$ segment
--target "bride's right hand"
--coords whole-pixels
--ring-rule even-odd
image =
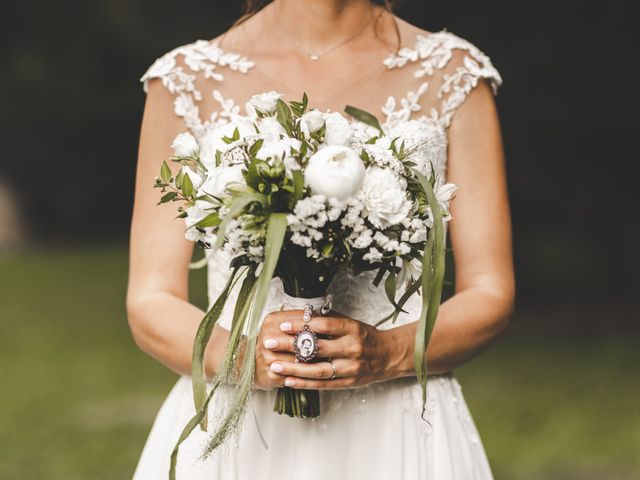
[[[295,362],[295,354],[291,352],[277,351],[273,351],[273,345],[269,346],[269,342],[277,342],[276,344],[281,345],[285,342],[291,342],[291,350],[293,350],[292,337],[280,330],[280,325],[286,317],[291,315],[290,311],[288,312],[275,312],[270,314],[265,317],[258,335],[256,349],[254,386],[261,390],[270,390],[280,387],[284,387],[285,377],[273,372],[270,367],[274,361]]]

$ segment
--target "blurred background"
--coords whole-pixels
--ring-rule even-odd
[[[154,416],[176,376],[137,350],[128,332],[124,304],[127,270],[127,245],[138,134],[144,98],[138,79],[155,58],[176,46],[223,33],[240,13],[240,2],[144,0],[44,1],[3,2],[0,25],[2,63],[0,117],[3,158],[0,170],[0,479],[130,479]],[[622,0],[591,2],[541,0],[537,2],[406,0],[396,9],[400,17],[431,31],[445,28],[473,42],[491,58],[505,80],[497,98],[507,155],[518,287],[517,311],[510,332],[500,343],[458,372],[498,479],[640,479],[639,289],[640,237],[636,194],[636,120],[639,103],[632,66],[637,56],[631,36],[636,22]],[[193,273],[192,300],[203,307],[206,301],[203,271]]]

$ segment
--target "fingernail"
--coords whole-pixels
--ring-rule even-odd
[[[290,387],[296,386],[295,385],[295,380],[291,379],[286,379],[285,382],[285,386]]]
[[[270,365],[271,371],[276,372],[274,373],[279,373],[283,371],[283,366],[279,363],[278,363],[275,362]]]
[[[280,324],[280,329],[283,331],[290,331],[292,328],[292,324],[289,322],[284,322]]]
[[[273,339],[266,339],[264,342],[264,347],[267,348],[275,348],[277,345],[277,341]]]

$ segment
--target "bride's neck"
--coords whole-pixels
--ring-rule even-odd
[[[373,6],[370,0],[274,0],[271,9],[276,21],[287,34],[295,37],[297,41],[306,44],[321,45],[325,43],[330,43],[337,38],[343,38],[356,31],[371,17]]]

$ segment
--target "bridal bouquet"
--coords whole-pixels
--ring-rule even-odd
[[[257,334],[272,278],[279,277],[288,295],[305,298],[324,296],[333,277],[341,270],[355,275],[364,271],[376,271],[374,284],[383,283],[394,313],[379,322],[395,320],[412,294],[421,294],[423,305],[416,334],[414,362],[425,403],[427,375],[425,353],[441,298],[444,269],[444,221],[449,220],[448,205],[456,186],[442,183],[426,158],[419,134],[420,123],[409,121],[386,133],[373,115],[353,107],[345,107],[353,122],[336,112],[326,113],[309,108],[306,94],[300,102],[283,102],[281,94],[271,92],[251,97],[252,116],[233,119],[216,143],[217,149],[204,156],[194,137],[184,132],[174,139],[175,156],[168,160],[182,165],[175,177],[165,160],[154,185],[163,191],[160,203],[179,202],[178,212],[186,224],[186,237],[213,251],[220,249],[231,254],[229,281],[201,323],[194,342],[192,375],[196,414],[184,430],[171,459],[174,472],[178,446],[199,423],[205,431],[207,406],[221,382],[233,384],[233,399],[211,439],[205,455],[219,446],[241,419],[252,387]],[[205,347],[235,284],[240,286],[234,309],[230,338],[223,364],[208,393],[203,362]],[[297,417],[313,417],[320,414],[319,392],[283,388],[278,391],[274,411]]]

